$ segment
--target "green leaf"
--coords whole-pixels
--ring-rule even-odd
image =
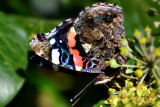
[[[4,14],[0,12],[0,106],[5,106],[15,96],[20,89],[24,81],[24,79],[16,73],[18,72],[16,71],[21,71],[25,69],[26,69],[27,61],[27,37],[25,32],[18,26],[16,24],[11,18]]]
[[[33,37],[31,36],[34,34],[40,33],[44,33],[48,32],[53,29],[60,24],[60,22],[64,21],[66,19],[62,20],[47,20],[38,18],[26,17],[19,16],[13,15],[10,16],[17,22],[19,26],[20,26],[25,30],[28,36],[29,42],[28,40],[28,44],[30,44],[29,43]],[[28,45],[28,49],[31,50],[32,50],[30,46]]]
[[[101,107],[99,106],[105,107],[109,107],[109,105],[108,104],[104,104],[104,101],[106,100],[101,100],[97,103],[93,105],[95,106],[92,107]]]

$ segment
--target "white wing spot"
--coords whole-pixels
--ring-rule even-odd
[[[55,27],[52,31],[51,29],[51,32],[55,32],[56,30],[56,29]]]
[[[56,41],[53,37],[49,42],[50,42],[50,45],[54,45]]]
[[[58,27],[62,26],[63,22],[61,22],[58,26],[60,26]]]
[[[59,58],[60,54],[58,50],[60,49],[52,49],[52,63],[57,64],[61,63],[59,62]]]
[[[59,40],[60,43],[62,43],[62,40]]]
[[[77,71],[81,71],[82,67],[76,66],[75,67]]]
[[[49,32],[51,33],[47,32],[49,33],[45,33],[46,37],[46,38],[50,38],[54,36],[57,32],[56,28],[54,28],[54,29]]]

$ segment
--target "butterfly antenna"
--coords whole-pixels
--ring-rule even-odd
[[[95,78],[88,84],[75,96],[73,97],[75,98],[70,99],[70,102],[72,102],[72,107],[75,105],[86,92],[89,87],[96,81],[97,77]]]

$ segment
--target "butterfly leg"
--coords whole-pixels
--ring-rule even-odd
[[[120,72],[121,71],[118,71],[108,76],[105,75],[105,73],[102,73],[97,76],[97,81],[93,84],[95,85],[104,84],[110,81],[117,76]]]

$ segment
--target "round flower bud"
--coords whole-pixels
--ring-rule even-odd
[[[143,73],[141,69],[137,69],[135,72],[136,77],[141,78],[143,75]]]
[[[109,60],[111,61],[107,61],[105,62],[109,64],[111,68],[117,68],[121,66],[115,61],[117,60],[114,59]]]
[[[139,38],[141,36],[141,32],[139,30],[135,29],[135,31],[133,35],[135,36],[133,37]]]
[[[128,46],[128,42],[127,39],[123,38],[120,38],[120,42],[122,46],[127,47]]]
[[[155,55],[159,57],[160,55],[160,48],[156,48],[155,51]]]
[[[127,85],[127,88],[131,88],[133,85],[133,84],[130,80]]]
[[[108,100],[106,100],[105,99],[104,104],[109,104]]]
[[[110,89],[107,91],[112,92],[116,92],[116,90],[112,88],[108,88]]]
[[[136,64],[137,65],[139,66],[142,65],[141,63],[137,61]]]
[[[147,25],[144,31],[147,32],[151,32],[151,27],[150,29]]]
[[[147,42],[147,38],[145,37],[141,37],[139,40],[140,45],[141,44],[145,44]]]
[[[123,56],[127,56],[126,57],[130,55],[130,52],[128,48],[124,47],[123,46],[120,50],[120,54]]]

